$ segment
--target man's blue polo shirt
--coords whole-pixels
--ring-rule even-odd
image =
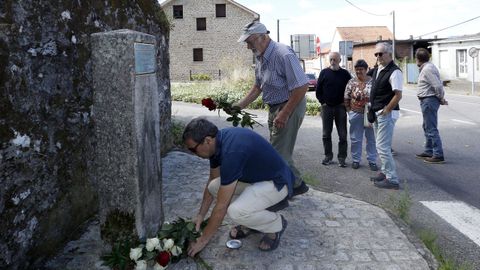
[[[216,168],[220,166],[221,185],[227,185],[237,180],[247,183],[253,183],[272,180],[276,186],[277,190],[281,190],[285,184],[288,186],[289,196],[292,194],[292,189],[295,176],[287,164],[276,151],[269,142],[259,135],[251,130],[243,128],[228,128],[217,131],[216,139],[216,152],[210,159],[210,168]]]

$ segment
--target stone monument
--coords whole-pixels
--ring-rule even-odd
[[[151,237],[155,235],[162,224],[163,216],[162,208],[160,126],[159,103],[157,79],[157,50],[154,36],[129,30],[118,30],[107,32],[91,34],[94,94],[93,113],[97,143],[95,153],[96,178],[98,186],[100,223],[104,223],[109,215],[117,211],[134,215],[136,232],[139,238]]]

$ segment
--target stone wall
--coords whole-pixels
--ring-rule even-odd
[[[129,29],[154,35],[159,49],[158,58],[158,89],[160,101],[161,143],[164,153],[171,143],[168,133],[170,125],[170,93],[168,47],[168,23],[156,0],[125,1],[121,0],[98,1],[94,0],[58,1],[36,0],[1,0],[0,5],[0,231],[0,269],[40,269],[45,258],[52,254],[67,241],[78,236],[84,222],[96,214],[98,210],[98,201],[94,176],[91,172],[95,142],[92,117],[92,96],[91,53],[90,34],[117,29]]]
[[[258,14],[246,10],[246,9],[234,4],[230,1],[208,0],[197,0],[193,1],[183,0],[170,1],[163,6],[164,11],[172,25],[172,29],[170,41],[170,54],[171,60],[170,71],[171,79],[175,81],[189,81],[190,71],[194,74],[208,74],[212,76],[212,79],[218,79],[218,69],[225,75],[227,71],[224,67],[231,67],[236,65],[249,67],[253,64],[253,56],[251,51],[247,49],[246,44],[237,42],[242,32],[242,28],[248,23],[256,19]],[[215,12],[215,4],[221,4],[226,3],[226,17],[217,18]],[[183,19],[173,19],[173,5],[183,5]],[[203,48],[203,61],[199,62],[193,60],[193,48]],[[206,18],[206,30],[197,31],[196,18]]]

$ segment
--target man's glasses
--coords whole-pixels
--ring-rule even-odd
[[[382,57],[383,56],[383,52],[378,52],[380,53],[375,53],[374,56],[377,57]]]
[[[195,154],[197,153],[197,148],[204,142],[205,138],[205,136],[203,139],[192,148],[188,148],[188,150]]]

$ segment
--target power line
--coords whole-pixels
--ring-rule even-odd
[[[479,16],[472,18],[468,20],[458,23],[454,25],[443,28],[439,30],[434,31],[429,33],[417,36],[416,38],[420,38],[420,37],[428,35],[442,31],[447,29],[452,28],[457,26],[468,22],[476,19],[480,18],[480,16]]]
[[[378,14],[370,12],[359,7],[354,4],[348,0],[344,0],[348,3],[354,7],[368,14],[375,16],[388,16],[392,13],[384,14]]]

